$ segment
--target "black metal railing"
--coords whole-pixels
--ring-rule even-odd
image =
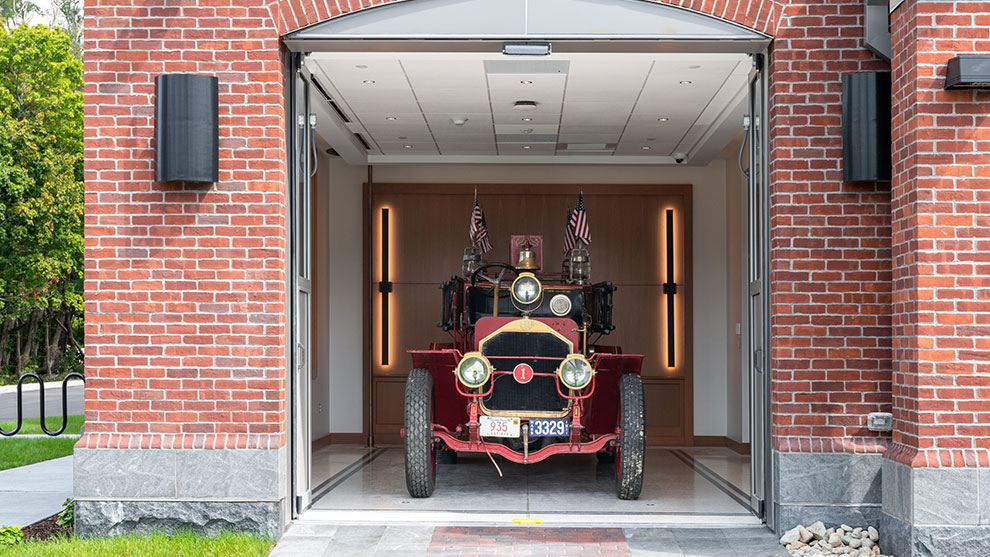
[[[53,436],[61,435],[67,427],[68,413],[68,401],[67,392],[69,379],[77,378],[85,382],[85,378],[81,373],[71,372],[62,381],[62,425],[57,431],[49,431],[46,426],[45,397],[45,385],[43,379],[35,373],[27,373],[21,376],[17,383],[17,393],[16,402],[17,412],[16,427],[11,431],[5,431],[0,427],[0,435],[8,437],[15,435],[19,432],[23,424],[23,384],[26,379],[35,379],[39,384],[39,391],[40,401],[39,406],[40,428],[46,435]]]

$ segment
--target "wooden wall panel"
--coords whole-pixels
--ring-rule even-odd
[[[694,437],[687,432],[688,423],[685,417],[685,391],[684,380],[680,379],[671,380],[647,378],[644,381],[644,396],[646,403],[647,445],[691,445]]]
[[[429,342],[450,340],[436,325],[440,309],[439,283],[459,272],[463,250],[469,244],[468,231],[475,187],[485,213],[493,249],[485,257],[487,261],[507,261],[511,234],[542,234],[544,238],[544,268],[549,271],[560,270],[565,218],[583,191],[592,237],[592,281],[608,280],[617,285],[614,315],[617,331],[600,339],[601,344],[620,345],[626,353],[644,353],[644,377],[647,381],[648,431],[651,444],[689,444],[693,433],[690,319],[690,186],[610,185],[539,185],[375,184],[371,185],[371,290],[371,371],[374,378],[375,437],[377,442],[394,442],[401,424],[402,382],[411,364],[406,349],[428,347]],[[675,368],[666,367],[664,280],[664,210],[669,207],[676,211],[676,281],[679,285],[677,345],[678,360]],[[390,299],[390,365],[381,366],[381,333],[379,281],[381,277],[381,207],[389,207],[390,277],[394,287]],[[396,409],[379,411],[383,405],[394,404]]]
[[[375,398],[374,414],[375,420],[375,428],[374,432],[375,444],[388,444],[401,443],[400,431],[403,426],[404,416],[404,397],[405,377],[375,377],[373,390]]]

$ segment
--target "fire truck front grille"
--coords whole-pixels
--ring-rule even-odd
[[[520,363],[526,362],[538,373],[554,373],[561,360],[533,358],[565,358],[569,353],[569,345],[554,335],[546,333],[503,332],[487,340],[482,347],[482,353],[490,358],[496,371],[511,371]],[[482,402],[487,410],[501,412],[516,412],[523,416],[533,413],[561,413],[567,408],[567,400],[558,394],[555,377],[536,376],[526,384],[519,384],[512,375],[495,375],[492,391]],[[506,358],[497,356],[511,356]]]

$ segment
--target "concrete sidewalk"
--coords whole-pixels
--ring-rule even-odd
[[[72,497],[73,487],[72,455],[56,459],[0,471],[0,526],[18,525],[23,527],[48,517],[59,512],[65,499]]]

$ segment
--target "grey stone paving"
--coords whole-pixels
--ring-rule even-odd
[[[13,420],[17,418],[16,402],[17,396],[16,391],[5,392],[9,389],[4,389],[4,392],[0,392],[0,422]],[[47,384],[45,390],[45,410],[48,417],[61,416],[61,383],[54,388]],[[36,418],[40,416],[40,398],[38,390],[25,390],[23,394],[23,409],[25,418]],[[83,392],[84,388],[82,384],[75,384],[68,387],[68,415],[83,414]],[[56,424],[61,422],[57,419]]]
[[[595,550],[595,544],[582,541],[579,546],[551,543],[542,543],[529,545],[500,543],[466,545],[462,548],[449,541],[445,546],[431,545],[434,530],[433,526],[369,526],[353,525],[343,526],[293,523],[272,552],[270,557],[319,556],[421,556],[437,554],[562,555],[579,550],[581,554],[594,554],[677,557],[690,556],[786,557],[788,553],[779,545],[775,536],[766,528],[623,528],[628,551],[609,549]]]
[[[72,456],[60,458],[11,469],[0,471],[0,526],[9,525],[25,526],[41,520],[59,512],[65,499],[72,497],[73,485]],[[5,441],[0,437],[0,444]]]

